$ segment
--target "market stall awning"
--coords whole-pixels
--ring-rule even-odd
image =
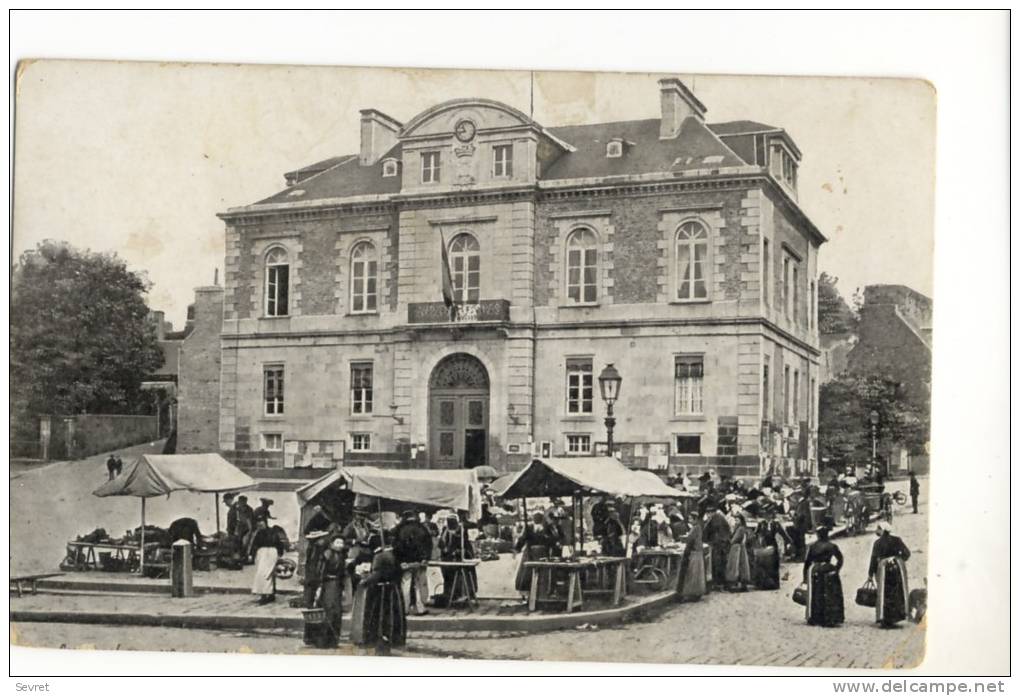
[[[476,519],[480,515],[481,487],[474,470],[468,469],[441,470],[437,469],[382,469],[375,467],[343,467],[295,491],[301,504],[306,504],[331,486],[342,485],[355,494],[438,508],[448,508],[467,511],[469,518]]]
[[[505,490],[513,481],[517,477],[517,472],[506,474],[496,479],[488,486],[494,495],[498,497],[502,497]]]
[[[535,459],[513,479],[501,495],[506,498],[569,496],[579,491],[599,493],[622,497],[648,497],[677,498],[683,496],[682,492],[667,485],[656,476],[627,468],[614,457],[570,457],[559,458]]]
[[[100,497],[115,496],[156,497],[180,490],[197,492],[216,493],[254,488],[256,481],[218,454],[208,454],[143,455],[121,473],[118,477],[95,490],[93,494]]]

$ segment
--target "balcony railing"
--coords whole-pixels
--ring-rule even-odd
[[[408,324],[471,324],[485,322],[509,322],[509,312],[510,304],[509,300],[499,300],[483,300],[477,303],[455,305],[453,308],[449,308],[442,302],[420,303],[408,303]]]

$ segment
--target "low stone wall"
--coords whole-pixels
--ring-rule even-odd
[[[158,421],[157,416],[104,414],[88,414],[72,416],[48,416],[51,424],[49,441],[45,447],[48,459],[80,459],[96,454],[153,441],[158,439],[157,425]]]

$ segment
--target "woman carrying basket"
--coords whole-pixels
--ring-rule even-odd
[[[869,580],[876,583],[877,597],[875,604],[876,622],[885,627],[890,627],[906,619],[909,605],[908,598],[909,594],[907,572],[905,561],[909,559],[911,553],[900,537],[892,535],[891,525],[884,521],[879,523],[876,532],[878,539],[874,542],[869,569]]]
[[[808,548],[804,565],[803,578],[807,588],[807,595],[805,607],[806,620],[808,624],[829,627],[834,627],[844,623],[844,602],[841,582],[839,574],[843,564],[843,556],[838,546],[828,540],[829,529],[823,525],[816,529],[817,541]]]

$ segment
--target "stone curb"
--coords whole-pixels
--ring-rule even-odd
[[[408,630],[414,633],[435,633],[437,638],[469,637],[482,633],[496,634],[549,632],[587,624],[603,626],[619,623],[660,611],[674,604],[674,593],[667,592],[643,598],[631,605],[601,610],[567,614],[512,616],[408,616]],[[9,617],[10,622],[32,622],[151,626],[221,630],[264,630],[281,629],[301,634],[304,628],[303,618],[299,615],[289,616],[261,616],[198,614],[172,614],[96,612],[57,609],[53,610],[11,610]],[[344,620],[349,622],[349,614]]]

